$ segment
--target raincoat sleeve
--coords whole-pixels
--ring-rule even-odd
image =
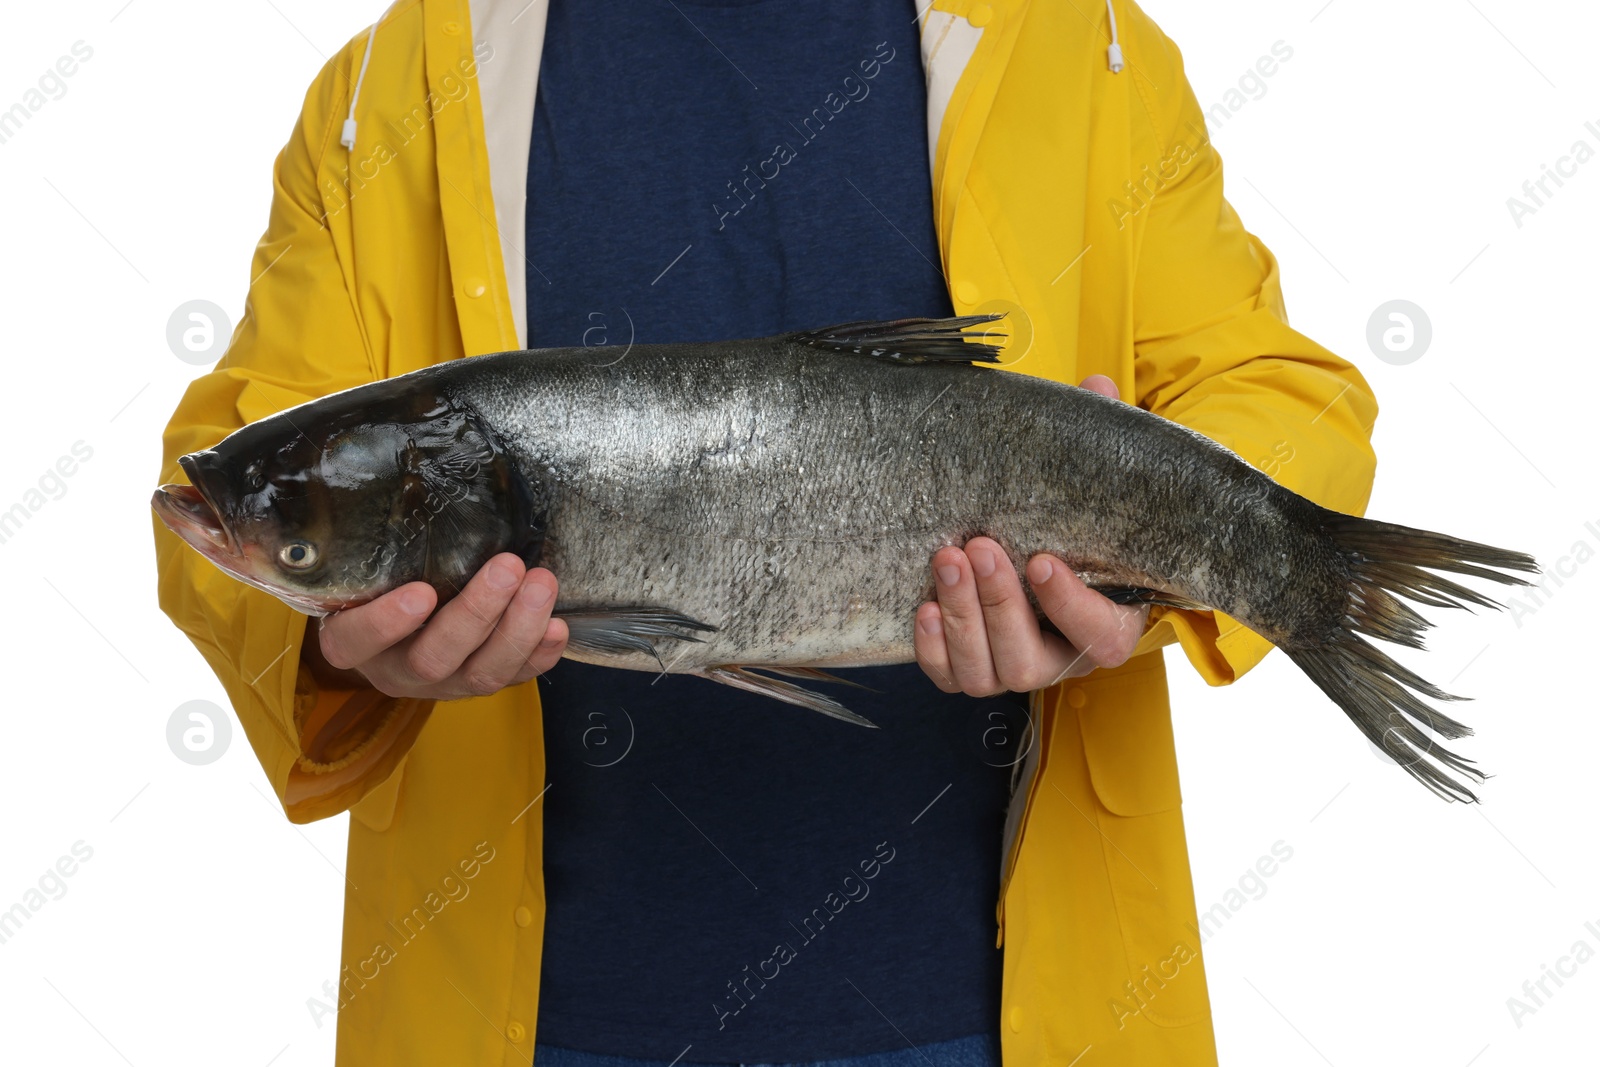
[[[1362,514],[1370,494],[1377,462],[1369,441],[1378,406],[1369,384],[1354,366],[1288,326],[1277,262],[1224,199],[1222,165],[1174,44],[1135,7],[1129,36],[1141,43],[1132,77],[1162,148],[1142,207],[1133,221],[1143,227],[1133,294],[1136,403],[1220,442],[1285,486],[1326,507],[1345,513]],[[1228,684],[1260,661],[1273,646],[1223,613],[1155,609],[1140,652],[1177,639],[1190,661],[1210,685]]]
[[[292,822],[308,822],[344,811],[376,791],[371,807],[392,809],[398,768],[431,710],[432,701],[391,698],[373,691],[322,691],[300,660],[309,619],[275,599],[224,574],[156,521],[155,532],[160,607],[193,642],[223,684],[246,735]],[[325,221],[316,180],[322,155],[337,146],[342,92],[335,64],[348,64],[348,55],[336,56],[309,90],[297,128],[275,162],[273,195],[267,229],[255,251],[244,314],[220,363],[190,384],[163,433],[162,481],[186,481],[175,460],[181,455],[211,446],[242,425],[305,401],[376,379],[374,364],[352,297],[349,265]]]

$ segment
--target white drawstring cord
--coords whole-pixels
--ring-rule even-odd
[[[1122,51],[1118,39],[1118,30],[1112,0],[1106,0],[1106,4],[1110,25],[1111,42],[1107,50],[1109,69],[1114,73],[1120,73],[1123,69],[1124,64]]]
[[[357,126],[355,114],[359,94],[371,57],[376,30],[384,15],[389,12],[387,6],[378,19],[369,29],[363,59],[353,89],[348,115],[342,126],[340,143],[348,150],[354,150]]]

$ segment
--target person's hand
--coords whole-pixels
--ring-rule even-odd
[[[429,619],[438,599],[432,587],[421,581],[402,586],[365,605],[339,612],[320,621],[315,648],[309,640],[304,658],[320,676],[340,676],[392,696],[448,700],[485,695],[528,680],[553,666],[565,649],[568,633],[565,622],[550,617],[558,593],[554,574],[543,568],[528,570],[514,554],[504,553],[489,560],[456,597]]]
[[[916,615],[914,642],[918,663],[942,691],[982,697],[1009,691],[1026,692],[1103,667],[1119,666],[1132,654],[1144,631],[1149,606],[1121,606],[1088,588],[1064,562],[1045,553],[1029,560],[1026,575],[1042,610],[1064,637],[1043,631],[1009,557],[995,540],[978,536],[961,548],[945,547],[932,556],[937,600],[923,604]],[[1082,386],[1116,399],[1119,391],[1109,378],[1095,374],[1084,381]]]

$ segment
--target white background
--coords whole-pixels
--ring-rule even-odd
[[[79,40],[94,54],[0,151],[5,367],[10,385],[0,511],[19,501],[78,440],[94,453],[0,551],[9,608],[0,911],[21,900],[78,841],[93,852],[0,951],[0,1060],[38,1064],[330,1064],[334,1026],[316,1026],[305,1004],[337,973],[345,818],[295,828],[284,820],[237,726],[225,756],[206,767],[179,762],[165,740],[168,717],[186,700],[226,701],[198,655],[156,609],[148,500],[158,468],[160,430],[195,368],[174,357],[165,340],[167,317],[185,300],[211,299],[237,320],[268,202],[270,165],[322,60],[379,13],[377,0],[240,0],[229,3],[108,2],[17,5],[0,37],[0,110],[14,103]],[[1201,106],[1216,105],[1278,40],[1294,51],[1213,134],[1227,162],[1229,198],[1280,258],[1292,321],[1362,367],[1380,396],[1378,482],[1368,514],[1533,552],[1546,563],[1600,551],[1592,440],[1600,158],[1586,164],[1518,227],[1505,202],[1581,139],[1600,151],[1600,14],[1590,5],[1454,0],[1424,3],[1149,0],[1150,11],[1182,47]],[[1243,901],[1205,945],[1221,1056],[1226,1065],[1595,1063],[1600,958],[1582,965],[1536,1007],[1521,989],[1583,941],[1600,953],[1600,873],[1593,806],[1597,728],[1589,656],[1598,563],[1572,559],[1560,584],[1513,616],[1451,613],[1417,662],[1429,677],[1476,698],[1462,713],[1480,732],[1460,746],[1494,773],[1481,808],[1443,805],[1383,760],[1280,654],[1232,688],[1210,690],[1173,654],[1174,699],[1198,906]],[[1408,366],[1379,361],[1365,340],[1369,314],[1396,297],[1419,304],[1433,324],[1430,349]],[[1281,840],[1293,856],[1259,883],[1245,876]],[[1516,995],[1537,1010],[1515,1020],[1506,1000]]]

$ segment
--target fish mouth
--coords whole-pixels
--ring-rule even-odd
[[[182,456],[178,462],[193,484],[163,484],[154,492],[151,503],[158,517],[170,530],[231,577],[273,596],[306,615],[323,616],[365,603],[373,597],[319,596],[298,592],[262,578],[258,575],[259,552],[255,545],[246,547],[223,517],[210,490],[211,481],[204,465],[208,452]]]
[[[242,546],[222,518],[222,513],[207,490],[205,474],[192,455],[184,455],[178,462],[193,484],[166,484],[159,487],[152,496],[152,506],[165,525],[198,550],[212,558],[243,555]]]

